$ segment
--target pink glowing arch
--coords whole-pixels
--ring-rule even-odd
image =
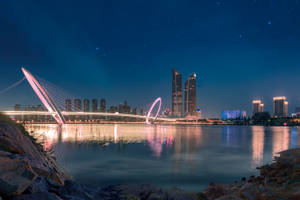
[[[33,75],[23,68],[22,67],[22,71],[24,74],[31,87],[32,87],[34,91],[37,95],[43,104],[47,109],[50,112],[55,114],[52,114],[52,115],[59,125],[60,124],[65,124],[65,120],[63,116],[59,110],[57,108],[52,100],[49,96],[46,91],[33,76]]]
[[[155,121],[159,114],[161,107],[162,102],[161,97],[158,97],[154,102],[150,108],[147,114],[146,119],[146,123],[149,124],[150,124],[149,119],[150,116],[153,109],[155,105],[159,102],[159,107],[157,112],[154,118],[154,122]]]

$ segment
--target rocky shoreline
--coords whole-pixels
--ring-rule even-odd
[[[197,193],[190,193],[177,188],[164,189],[151,185],[116,185],[103,188],[88,186],[73,181],[71,176],[63,169],[57,165],[55,160],[48,152],[44,151],[42,145],[35,142],[35,139],[28,135],[22,126],[17,125],[8,120],[4,121],[0,123],[0,199],[27,200],[49,200],[58,200],[62,199],[79,200],[83,199],[92,200],[96,199],[113,200],[121,199],[128,200],[154,200],[158,199],[175,200],[187,199],[188,200],[198,200],[205,199],[209,200],[218,199],[218,200],[239,199],[255,200],[260,199],[279,199],[286,200],[300,199],[300,149],[293,149],[279,153],[280,156],[275,158],[274,164],[264,166],[260,168],[260,176],[256,177],[244,178],[240,181],[229,185],[211,183],[205,191]]]

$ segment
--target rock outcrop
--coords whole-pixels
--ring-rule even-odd
[[[0,196],[9,196],[23,193],[33,182],[38,176],[42,176],[58,184],[63,185],[65,180],[70,178],[64,170],[58,166],[52,157],[45,151],[43,149],[42,145],[36,143],[33,138],[28,135],[22,126],[10,123],[0,123],[0,192]]]
[[[300,200],[300,149],[292,149],[278,153],[280,157],[275,157],[275,162],[269,165],[266,165],[259,168],[260,172],[260,176],[256,177],[252,176],[247,180],[243,178],[240,183],[235,183],[231,185],[211,184],[204,192],[204,193],[208,200],[215,200],[213,199],[222,200],[232,199],[253,200],[265,200],[272,199],[277,200],[281,199],[294,200]]]

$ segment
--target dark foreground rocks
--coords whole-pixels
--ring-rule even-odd
[[[168,190],[164,190],[158,187],[150,185],[116,185],[103,188],[98,188],[88,187],[84,185],[71,181],[66,181],[64,186],[60,187],[52,186],[46,183],[46,187],[40,185],[41,187],[33,193],[20,195],[9,198],[15,200],[41,200],[39,199],[53,200],[65,199],[74,200],[137,200],[142,199],[147,200],[157,200],[161,199],[176,200],[197,200],[200,198],[195,194],[189,193],[179,189],[173,188]]]
[[[300,149],[293,149],[278,153],[280,157],[276,157],[274,163],[270,165],[266,165],[259,168],[260,172],[260,176],[256,177],[252,176],[247,179],[243,178],[239,183],[237,182],[231,185],[214,184],[210,184],[208,188],[203,192],[208,200],[218,199],[219,200],[227,200],[231,199],[240,200],[238,199],[247,200],[300,200]]]
[[[59,185],[63,185],[66,180],[70,178],[64,170],[58,166],[53,158],[45,151],[43,149],[42,145],[36,143],[34,139],[29,136],[22,127],[14,124],[6,123],[0,123],[0,196],[7,197],[24,193],[33,183],[39,176],[44,177],[53,182]]]

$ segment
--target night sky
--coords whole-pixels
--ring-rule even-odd
[[[289,113],[294,112],[295,107],[300,105],[299,83],[300,79],[300,0],[222,0],[218,1],[204,0],[153,0],[149,1],[137,0],[62,1],[2,0],[0,4],[0,67],[1,71],[0,90],[23,78],[20,66],[25,66],[30,72],[52,83],[77,97],[98,98],[103,97],[107,99],[108,105],[118,104],[126,99],[132,106],[147,106],[158,96],[162,96],[164,107],[171,107],[171,71],[173,67],[182,73],[184,82],[192,72],[197,72],[197,102],[205,117],[219,117],[222,109],[244,109],[251,113],[251,101],[255,98],[262,98],[265,104],[265,109],[272,113],[272,97],[278,95],[286,95],[290,104]],[[24,82],[19,86],[0,96],[0,108],[12,107],[15,103],[28,104],[39,104],[28,84]]]

